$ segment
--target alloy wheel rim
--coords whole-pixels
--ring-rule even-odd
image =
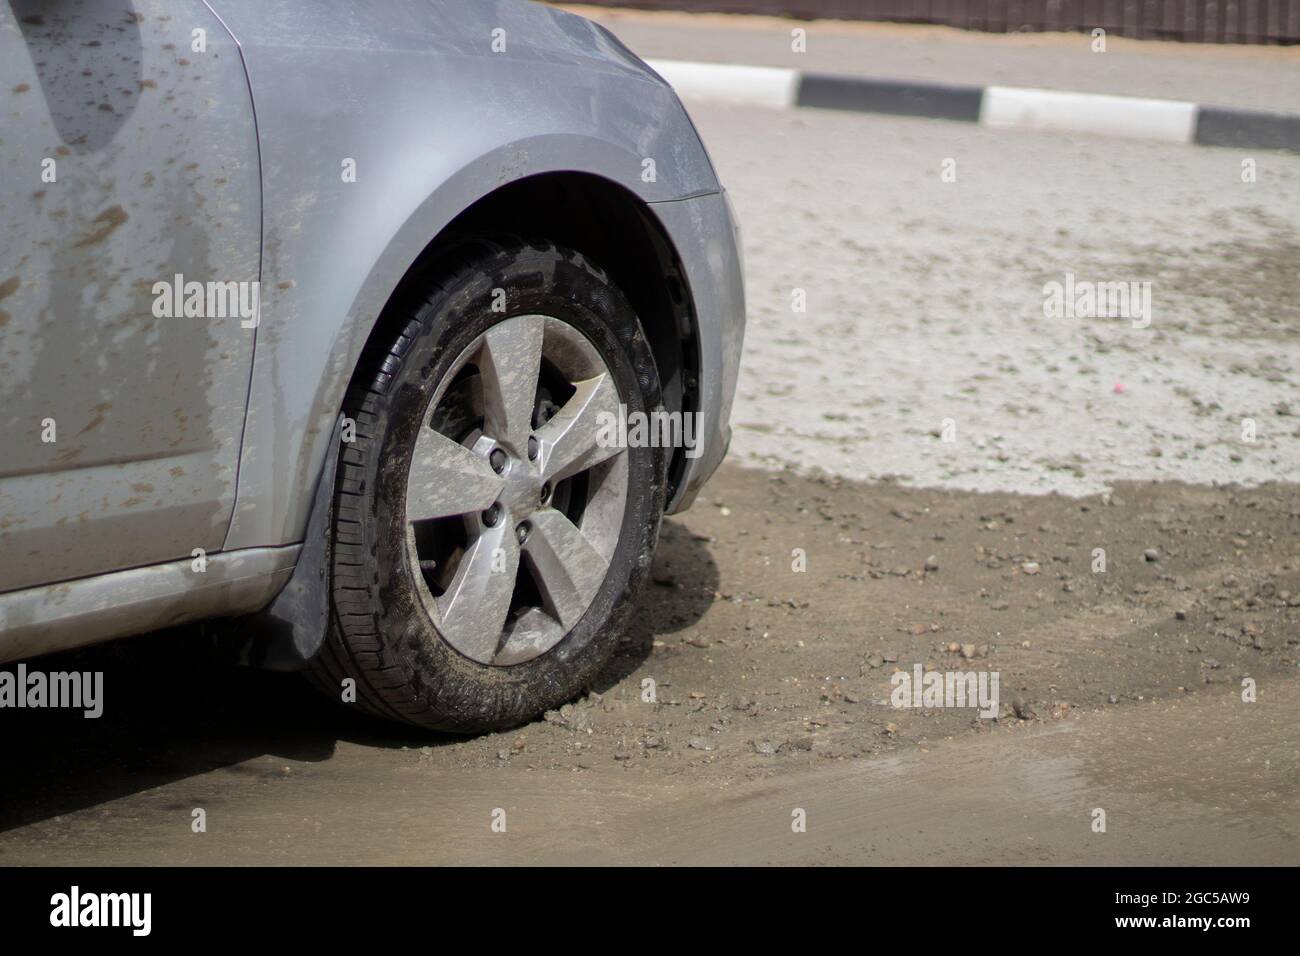
[[[605,415],[618,416],[621,399],[611,372],[594,345],[575,327],[553,316],[529,315],[506,319],[474,339],[443,377],[423,417],[408,471],[405,510],[407,552],[422,605],[441,637],[461,654],[480,663],[505,666],[530,660],[552,649],[585,615],[606,577],[620,535],[628,487],[628,457],[620,442],[609,441]]]

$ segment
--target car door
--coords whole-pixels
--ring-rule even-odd
[[[256,326],[260,245],[260,169],[251,100],[239,50],[214,14],[200,0],[0,0],[0,500],[0,592],[177,559],[220,548],[231,517]]]

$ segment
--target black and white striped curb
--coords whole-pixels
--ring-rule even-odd
[[[1213,146],[1300,151],[1300,114],[1205,106],[1182,101],[998,86],[982,87],[880,79],[856,76],[807,73],[793,69],[650,59],[649,63],[684,97],[780,108],[813,107],[974,122],[986,127],[1061,131]]]

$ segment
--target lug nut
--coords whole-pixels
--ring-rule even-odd
[[[522,545],[526,540],[530,531],[530,526],[526,521],[516,527],[516,535],[518,543]]]
[[[540,493],[540,501],[544,504],[549,501],[552,493],[552,488],[550,483],[545,483],[542,487]]]
[[[528,440],[528,456],[529,460],[536,460],[539,450],[539,442],[535,436],[530,436]]]
[[[494,503],[482,513],[481,517],[485,525],[489,527],[494,527],[499,523],[501,516],[501,507],[499,503]]]
[[[507,463],[507,456],[503,450],[498,448],[492,450],[489,456],[489,461],[495,472],[499,474],[504,471]]]

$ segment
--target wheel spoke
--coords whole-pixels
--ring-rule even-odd
[[[539,608],[528,609],[512,622],[504,642],[492,663],[499,665],[508,665],[528,660],[556,645],[565,636],[565,629],[549,614]]]
[[[463,515],[482,511],[496,501],[505,483],[482,456],[428,427],[423,427],[417,439],[408,479],[406,508],[408,521]]]
[[[621,435],[613,435],[618,441],[609,441],[610,422],[619,422],[619,396],[610,374],[605,373],[576,384],[576,392],[555,415],[536,432],[541,445],[541,464],[543,477],[548,481],[557,482],[586,470],[622,451]]]
[[[454,647],[475,660],[490,664],[495,655],[504,627],[516,581],[520,556],[513,530],[504,524],[495,528],[484,528],[466,552],[448,590],[436,599],[442,629]]]
[[[523,546],[524,555],[531,568],[548,610],[566,630],[575,625],[587,608],[602,584],[609,564],[571,521],[558,510],[547,508],[534,513],[530,519],[531,531]]]
[[[526,455],[539,378],[545,322],[542,316],[521,316],[503,322],[486,332],[480,353],[479,366],[482,377],[485,421],[483,430],[490,437],[510,447],[516,455]]]

